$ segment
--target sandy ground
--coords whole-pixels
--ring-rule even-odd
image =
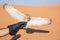
[[[37,26],[35,27],[31,26],[33,27],[29,27],[31,28],[27,30],[20,30],[17,34],[19,35],[14,36],[16,37],[8,35],[3,37],[0,37],[0,40],[14,40],[14,38],[17,38],[19,40],[60,40],[60,5],[56,5],[42,6],[17,6],[19,5],[15,6],[17,5],[13,6],[15,7],[20,11],[23,13],[28,14],[32,16],[41,17],[49,18],[53,20],[52,21],[51,25],[42,26],[38,27]],[[3,5],[0,5],[0,28],[5,28],[9,25],[17,22],[19,22],[13,18],[9,15],[7,14],[9,13],[5,12],[4,8],[3,10]]]

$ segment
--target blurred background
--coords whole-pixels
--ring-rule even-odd
[[[17,20],[13,18],[3,9],[3,5],[6,3],[11,5],[12,6],[13,6],[20,11],[25,14],[28,14],[32,16],[41,17],[48,18],[52,19],[52,23],[49,25],[37,27],[38,26],[32,26],[27,30],[21,30],[17,33],[18,35],[13,36],[7,35],[3,37],[0,37],[0,40],[15,40],[15,38],[19,40],[60,40],[60,0],[0,0],[0,30],[2,28],[6,28],[8,25],[13,24],[19,21],[17,21]]]
[[[51,5],[60,4],[60,0],[17,0],[19,1],[15,0],[0,0],[0,4],[6,4],[4,3],[11,4],[22,5],[35,6],[42,6]]]

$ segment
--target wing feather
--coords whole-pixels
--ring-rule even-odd
[[[20,21],[22,20],[23,16],[26,16],[21,12],[19,11],[15,8],[11,6],[7,5],[4,7],[4,8],[7,13],[8,11],[8,14],[17,20]]]

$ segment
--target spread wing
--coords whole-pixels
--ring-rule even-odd
[[[27,26],[41,26],[50,24],[51,20],[50,22],[50,19],[46,18],[35,17],[31,17],[31,19],[28,23]]]
[[[46,18],[35,17],[31,17],[31,20],[28,22],[27,27],[32,26],[41,26],[46,25],[50,23],[50,20]],[[19,11],[15,8],[11,6],[7,5],[5,5],[4,8],[7,13],[8,11],[8,14],[12,16],[14,18],[19,21],[21,21],[23,16],[26,16],[24,14]]]
[[[12,17],[19,21],[21,21],[23,17],[24,16],[25,16],[23,13],[19,11],[15,8],[9,5],[4,5],[3,7],[6,12]]]

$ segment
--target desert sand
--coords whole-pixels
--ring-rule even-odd
[[[18,35],[17,35],[14,37],[14,36],[7,35],[3,37],[0,37],[0,40],[14,40],[15,37],[17,38],[17,37],[19,37],[18,40],[60,40],[60,5],[49,5],[49,6],[19,6],[19,5],[11,5],[18,9],[18,10],[21,11],[22,13],[31,15],[31,16],[36,16],[36,17],[45,17],[45,18],[49,18],[52,19],[52,23],[50,25],[46,25],[46,26],[39,26],[38,28],[37,26],[31,26],[30,29],[27,30],[21,30],[17,33]],[[10,16],[11,16],[3,9],[3,5],[2,4],[0,4],[0,30],[1,28],[6,28],[9,25],[11,24],[17,23],[18,21]],[[20,37],[19,37],[20,36]]]

